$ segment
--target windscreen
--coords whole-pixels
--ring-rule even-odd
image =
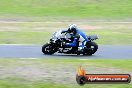
[[[71,35],[68,33],[62,33],[61,35],[62,30],[60,30],[58,31],[53,33],[52,38],[53,39],[58,39],[63,38],[67,39],[71,38]]]
[[[61,35],[61,30],[58,31],[53,33],[52,38],[53,39],[60,39]]]

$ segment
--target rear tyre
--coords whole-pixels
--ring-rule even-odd
[[[46,44],[42,46],[42,52],[45,54],[51,55],[55,53],[56,51],[57,53],[57,49],[50,44],[48,43],[46,43]]]
[[[97,50],[98,49],[98,45],[94,42],[87,42],[86,47],[84,50],[83,56],[84,55],[90,55],[94,54]]]

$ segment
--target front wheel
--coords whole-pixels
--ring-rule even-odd
[[[44,54],[48,54],[51,55],[55,53],[56,51],[57,53],[57,49],[50,44],[51,43],[46,43],[46,44],[42,46],[42,51]]]
[[[86,47],[84,50],[83,56],[84,55],[90,55],[94,54],[97,50],[98,49],[98,45],[94,42],[87,42]]]

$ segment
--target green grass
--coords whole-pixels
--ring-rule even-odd
[[[21,31],[19,32],[0,32],[0,43],[3,44],[42,44],[46,42],[47,40],[47,43],[50,38],[50,34],[52,33],[42,32],[25,32]]]
[[[66,17],[71,17],[88,18],[130,18],[132,14],[131,5],[132,7],[132,1],[130,0],[95,0],[60,0],[25,0],[1,0],[0,3],[0,14],[2,15],[6,14],[10,14],[24,16],[41,16]]]
[[[1,80],[0,81],[0,88],[69,88],[65,85],[61,84],[56,84],[52,82],[39,81],[31,82],[21,78],[15,78],[11,77],[13,78],[8,78]]]
[[[53,31],[49,30],[49,31],[40,32],[30,31],[21,31],[15,32],[1,31],[0,34],[0,44],[43,44],[47,42],[48,42],[52,35]],[[92,34],[96,34],[100,37],[99,38],[96,42],[99,44],[105,44],[112,45],[110,44],[117,45],[123,45],[127,44],[131,45],[132,43],[132,33],[131,35],[132,30],[128,29],[125,30],[121,29],[110,29],[106,30],[102,29],[103,30],[93,30],[85,31],[85,32],[87,35]]]
[[[124,19],[131,18],[132,14],[131,5],[132,7],[132,0],[81,0],[53,0],[4,0],[0,0],[0,18],[5,19],[11,19],[13,15],[13,20],[18,20],[16,19],[20,18],[23,20],[24,20],[35,17],[40,17],[35,19],[39,19],[44,20],[41,17],[44,17],[45,21],[48,21],[52,19],[60,19],[61,21],[66,20],[70,18],[70,20],[76,20],[84,18],[92,18],[97,19],[95,18],[104,19],[108,18],[113,19],[120,18],[118,19],[126,18]],[[42,44],[46,42],[50,39],[52,33],[57,30],[69,23],[60,24],[48,23],[40,23],[40,25],[36,23],[37,24],[32,23],[18,24],[19,23],[11,24],[5,24],[1,23],[0,26],[0,30],[4,30],[5,31],[0,31],[0,44]],[[100,38],[97,42],[99,44],[112,44],[117,45],[128,44],[132,45],[132,39],[131,22],[128,26],[127,24],[113,25],[109,26],[109,24],[101,24],[101,26],[106,26],[106,29],[105,27],[98,30],[90,30],[84,31],[88,34],[90,33],[94,34],[98,34]],[[96,26],[100,26],[99,21],[97,24],[95,23],[86,23],[88,22],[83,23],[83,21],[80,21],[79,24],[93,25]],[[42,27],[45,28],[39,31],[38,27]],[[19,31],[13,31],[11,30],[15,30],[16,26]],[[25,18],[21,18],[22,16],[28,16]],[[3,29],[3,27],[7,27],[7,29]],[[72,23],[74,22],[68,22],[70,23],[68,24]],[[120,26],[120,28],[117,27]],[[124,25],[126,26],[121,26]],[[14,28],[11,27],[13,26]]]
[[[82,86],[75,84],[69,84],[71,85],[67,84],[60,84],[62,83],[58,84],[52,82],[38,81],[33,82],[29,82],[21,78],[17,79],[19,78],[15,79],[17,78],[8,78],[6,79],[0,80],[0,88],[103,88],[101,87],[110,88],[132,88],[132,85],[130,84],[113,84],[115,85],[109,84],[87,84],[83,86]],[[21,82],[22,81],[24,82]]]
[[[83,64],[84,68],[85,67],[87,66],[87,70],[90,67],[95,66],[100,67],[104,67],[110,69],[108,68],[112,67],[124,70],[122,71],[132,71],[132,60],[116,60],[110,59],[112,60],[106,60],[102,59],[98,60],[90,59],[86,60],[72,59],[68,58],[62,59],[53,58],[37,59],[32,60],[30,59],[2,59],[1,57],[0,62],[0,66],[3,67],[11,68],[24,66],[37,67],[41,67],[46,65],[44,64],[48,64],[50,66],[54,66],[54,67],[63,65],[64,67],[69,65],[70,66],[76,66],[73,68],[78,68],[79,64]],[[82,86],[79,85],[75,83],[74,84],[64,83],[55,83],[55,82],[43,79],[44,80],[31,80],[33,81],[24,78],[11,76],[10,77],[4,78],[3,77],[0,81],[0,88],[103,88],[101,87],[108,88],[132,88],[132,85],[130,84],[90,84]],[[29,63],[24,63],[24,62],[28,62]],[[57,67],[56,69],[53,70],[57,70]],[[61,68],[63,67],[59,67]]]
[[[51,37],[53,33],[54,32],[64,28],[66,29],[71,22],[32,22],[12,23],[4,22],[6,23],[1,22],[0,25],[0,44],[42,44],[48,42]],[[76,25],[77,23],[78,28],[79,28],[87,34],[87,35],[92,34],[96,34],[100,37],[99,38],[96,42],[99,44],[107,44],[112,45],[110,44],[117,45],[123,45],[127,44],[132,45],[132,32],[131,28],[132,23],[112,23],[94,22],[85,22],[81,21],[79,22],[75,22]],[[89,27],[93,28],[94,29],[89,29]]]
[[[121,44],[125,45],[130,44],[131,46],[132,42],[132,33],[131,32],[132,30],[128,29],[108,29],[104,30],[90,30],[89,32],[92,34],[98,34],[99,38],[97,41],[99,44],[103,44],[114,45],[123,45]]]
[[[72,65],[76,67],[77,66],[81,65],[85,64],[83,65],[102,67],[107,67],[105,68],[113,67],[128,71],[132,71],[132,60],[130,59],[117,59],[119,60],[115,59],[117,60],[111,59],[93,59],[92,57],[92,60],[89,56],[89,60],[87,57],[87,60],[80,60],[79,57],[63,58],[64,59],[60,58],[59,59],[55,57],[53,58],[46,58],[42,59],[44,58],[39,59],[41,58],[37,59],[0,59],[0,64],[3,66],[12,67],[23,66],[28,64],[24,64],[20,62],[25,62],[27,61],[31,63],[31,64],[28,65],[43,65],[44,63],[52,66],[53,65],[61,64],[62,66],[62,64],[65,65]]]

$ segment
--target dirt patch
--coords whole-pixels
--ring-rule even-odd
[[[104,27],[98,26],[86,25],[80,25],[80,28],[84,30],[93,30],[98,29],[102,29]]]

